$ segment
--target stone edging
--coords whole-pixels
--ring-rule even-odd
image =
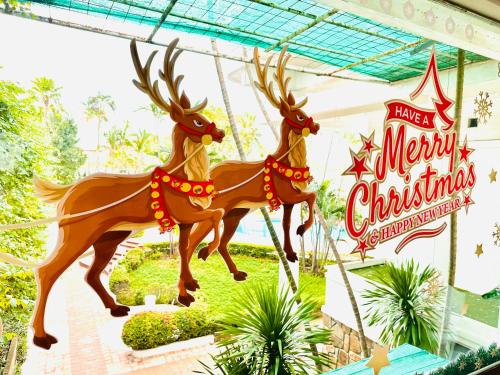
[[[159,356],[174,352],[192,348],[197,347],[209,345],[213,344],[215,340],[213,335],[204,336],[183,341],[171,343],[169,344],[160,346],[156,348],[141,350],[131,350],[130,355],[132,358],[139,360],[157,356]]]

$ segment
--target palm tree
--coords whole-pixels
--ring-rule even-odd
[[[32,90],[42,107],[42,114],[44,125],[48,126],[49,113],[54,113],[61,109],[60,101],[61,95],[61,87],[57,87],[52,79],[44,77],[38,77],[33,80],[33,88]]]
[[[132,140],[131,144],[135,152],[138,154],[140,167],[144,169],[144,154],[151,154],[151,144],[155,137],[153,134],[144,129],[140,129],[137,133],[132,134]]]
[[[161,161],[161,147],[160,143],[161,139],[160,133],[161,135],[162,118],[167,115],[164,111],[159,108],[156,104],[152,103],[151,103],[147,106],[138,108],[141,110],[143,110],[151,113],[158,123],[157,132],[157,155],[156,155]]]
[[[438,335],[440,320],[440,308],[443,302],[444,288],[438,281],[439,273],[434,269],[428,266],[421,271],[418,265],[411,260],[399,266],[391,263],[387,264],[383,271],[379,268],[375,273],[374,282],[369,281],[373,288],[364,291],[362,295],[366,300],[365,304],[368,308],[366,316],[369,326],[382,325],[383,329],[380,338],[383,343],[394,347],[406,343],[434,352],[438,349]]]
[[[108,110],[114,111],[116,107],[115,103],[111,96],[98,93],[97,95],[89,97],[84,104],[85,108],[84,116],[87,121],[94,119],[98,120],[97,121],[97,151],[101,150],[100,149],[100,142],[101,124],[104,122],[108,122]]]
[[[336,263],[339,268],[342,277],[347,290],[350,302],[356,322],[357,328],[360,338],[362,353],[364,357],[368,357],[369,355],[368,347],[358,306],[344,266],[333,239],[329,231],[327,223],[318,205],[315,203],[314,208],[314,212],[319,223],[326,235],[326,239],[335,257]],[[272,124],[269,116],[261,100],[257,91],[254,87],[252,75],[247,63],[246,65],[246,70],[250,84],[253,88],[254,95],[255,95],[260,108],[265,118],[268,125],[271,129],[277,140],[280,139],[275,128]],[[289,267],[285,269],[288,277],[288,274]],[[245,48],[243,50],[244,57],[246,55]],[[266,223],[271,223],[271,221],[266,219]],[[278,252],[280,259],[282,255]],[[273,236],[271,230],[271,238]],[[273,237],[273,241],[276,244]],[[276,234],[273,229],[274,234]]]
[[[277,374],[284,375],[313,373],[316,363],[326,367],[330,363],[327,353],[314,354],[309,350],[309,345],[324,344],[330,342],[330,331],[310,324],[314,319],[315,302],[311,300],[304,300],[297,308],[293,299],[288,298],[289,289],[279,289],[276,282],[271,285],[259,283],[243,289],[242,293],[235,297],[230,309],[222,320],[222,337],[229,337],[218,344],[222,350],[221,354],[212,357],[216,365],[216,369],[227,374],[251,374],[266,375]],[[215,374],[208,366],[204,365],[209,374]]]

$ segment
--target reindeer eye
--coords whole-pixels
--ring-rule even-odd
[[[299,121],[303,121],[304,119],[305,118],[301,115],[299,114],[298,113],[297,118]]]
[[[194,121],[195,126],[199,127],[203,126],[203,123],[202,122],[198,120],[194,120],[193,123]]]

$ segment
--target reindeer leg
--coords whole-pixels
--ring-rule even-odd
[[[241,220],[250,210],[245,208],[239,208],[229,211],[228,214],[223,218],[224,224],[224,228],[219,247],[219,251],[223,258],[230,272],[233,274],[233,278],[237,281],[242,281],[246,279],[247,273],[238,270],[230,255],[228,251],[227,246],[229,242],[233,236]]]
[[[128,237],[132,233],[129,231],[111,231],[103,234],[93,245],[95,251],[94,260],[86,275],[85,279],[98,295],[102,301],[105,307],[110,309],[111,315],[117,317],[122,316],[126,316],[130,310],[128,306],[117,305],[114,300],[109,294],[102,284],[100,277],[101,273],[112,258],[118,245]]]
[[[312,225],[314,221],[314,212],[313,212],[316,199],[316,193],[314,192],[304,192],[300,194],[304,196],[304,198],[297,203],[305,201],[306,201],[308,205],[308,217],[306,221],[297,228],[297,235],[303,236],[303,235],[307,229],[308,230]]]
[[[180,231],[179,238],[180,269],[180,275],[178,285],[179,293],[178,300],[182,305],[188,306],[194,301],[194,297],[187,292],[186,287],[190,290],[196,290],[197,282],[193,278],[190,271],[189,266],[189,260],[188,245],[190,232],[193,224],[179,224]]]
[[[212,229],[213,225],[211,221],[207,220],[202,222],[196,223],[190,235],[189,244],[189,259],[191,260],[193,254],[196,249],[200,243],[209,233]],[[198,258],[205,260],[208,255],[208,246],[204,246],[198,253]]]
[[[69,236],[68,226],[59,229],[59,241],[56,249],[51,257],[35,270],[35,276],[38,288],[38,293],[32,322],[34,333],[33,343],[36,345],[45,349],[49,349],[53,343],[57,343],[57,339],[51,335],[46,333],[44,323],[45,310],[48,296],[53,285],[60,275],[91,245],[94,240],[90,238],[76,235]],[[70,232],[81,233],[88,232],[88,228],[78,228],[72,227]]]
[[[291,262],[295,262],[298,258],[292,247],[291,242],[290,236],[291,216],[294,204],[284,204],[283,222],[282,223],[284,234],[284,245],[283,250],[285,251],[287,259]]]

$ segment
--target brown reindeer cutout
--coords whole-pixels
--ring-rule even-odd
[[[244,280],[247,274],[237,269],[227,250],[227,245],[234,234],[241,219],[251,211],[269,205],[276,210],[282,202],[284,206],[283,224],[284,234],[284,249],[288,260],[293,262],[298,259],[291,245],[290,236],[291,213],[294,205],[306,201],[309,208],[309,217],[297,230],[297,234],[302,236],[313,224],[313,207],[316,197],[316,193],[304,191],[309,180],[309,173],[306,167],[306,146],[303,137],[311,133],[316,134],[320,127],[300,109],[306,104],[307,98],[296,104],[293,94],[286,89],[291,78],[285,78],[285,67],[290,55],[285,57],[286,47],[280,53],[277,71],[275,76],[280,92],[280,99],[278,100],[273,90],[273,82],[267,82],[267,71],[272,57],[268,58],[263,68],[260,68],[258,50],[254,48],[254,59],[258,80],[256,84],[273,106],[280,110],[283,120],[281,124],[281,139],[276,151],[264,161],[251,162],[233,161],[225,161],[215,166],[211,172],[218,195],[209,207],[225,209],[224,226],[220,244],[218,248],[235,280]],[[209,233],[211,227],[209,222],[200,222],[194,226],[189,239],[189,259],[202,239]],[[201,249],[198,256],[205,260],[214,250],[207,246]]]
[[[174,64],[181,52],[172,53],[178,41],[176,38],[168,47],[165,55],[163,71],[159,76],[166,83],[170,96],[170,103],[166,102],[160,92],[157,81],[151,84],[149,72],[156,50],[142,67],[136,48],[135,40],[131,42],[131,54],[139,80],[133,83],[149,96],[153,102],[170,115],[175,124],[172,134],[172,152],[166,164],[152,173],[132,175],[106,174],[102,173],[91,175],[72,185],[60,186],[36,179],[35,187],[40,197],[48,202],[58,202],[58,215],[75,214],[92,210],[92,214],[86,214],[60,221],[58,243],[51,257],[34,269],[38,286],[38,295],[32,322],[34,330],[34,344],[47,349],[58,340],[44,330],[44,316],[47,298],[51,288],[58,276],[92,245],[95,253],[94,260],[86,275],[86,280],[99,296],[106,308],[110,309],[113,316],[126,316],[130,308],[115,303],[100,281],[100,274],[112,257],[118,245],[134,231],[154,226],[158,220],[163,229],[167,229],[173,224],[164,222],[167,215],[180,225],[180,251],[181,255],[179,287],[179,301],[187,306],[193,299],[185,289],[195,290],[197,283],[191,275],[186,248],[188,236],[193,223],[202,221],[210,224],[216,234],[209,246],[211,251],[216,249],[220,240],[219,226],[225,210],[218,208],[204,209],[210,205],[211,197],[209,193],[197,190],[199,186],[210,186],[204,182],[209,178],[207,153],[204,146],[214,140],[221,142],[225,134],[198,112],[206,106],[206,100],[192,108],[185,93],[179,96],[178,91],[182,76],[174,78]],[[160,194],[165,200],[159,200]]]

